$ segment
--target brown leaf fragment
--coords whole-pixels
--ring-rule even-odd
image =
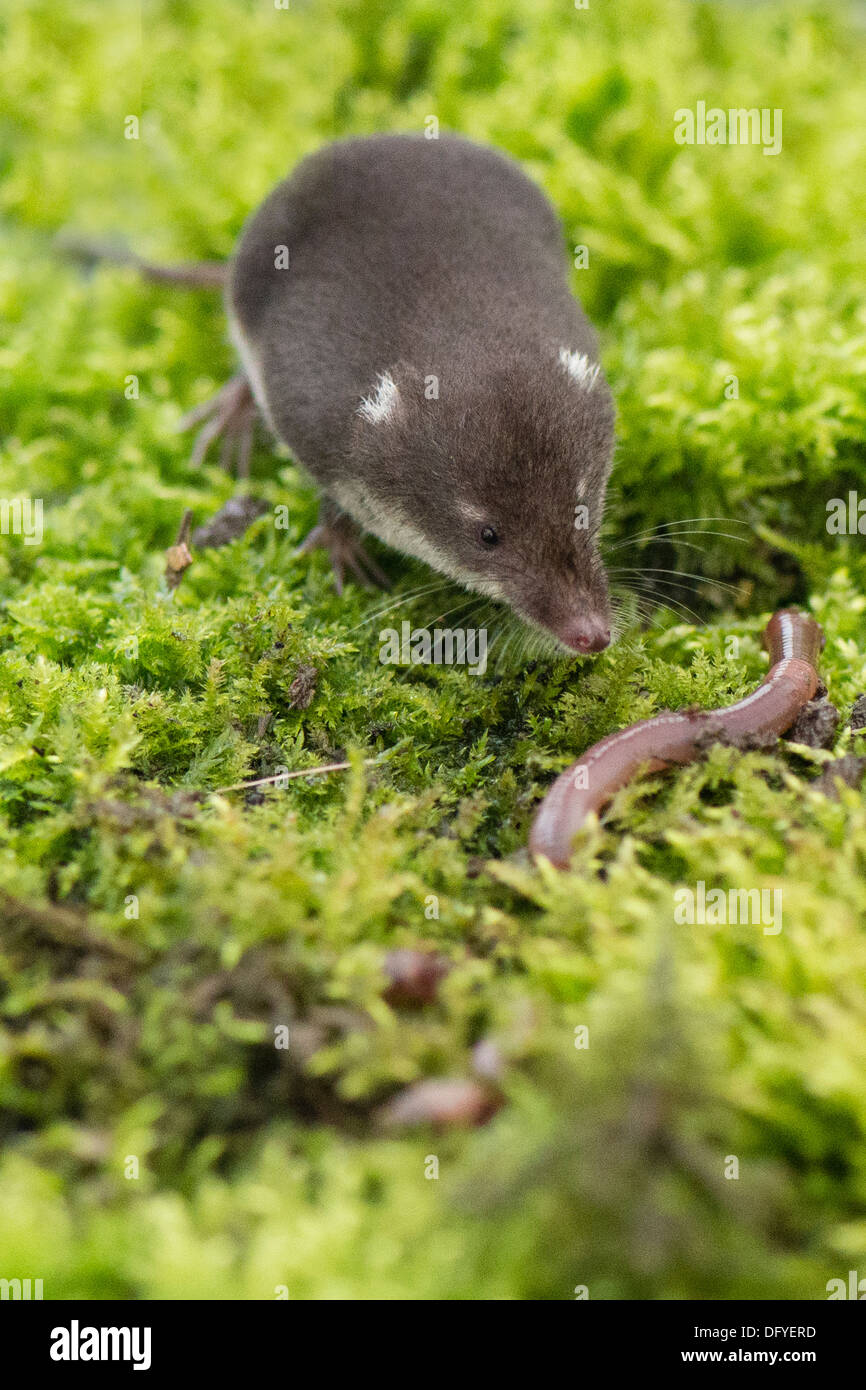
[[[812,748],[830,748],[833,744],[840,717],[838,709],[825,695],[811,700],[802,708],[795,721],[785,736],[788,741],[805,745]]]
[[[866,729],[866,693],[857,698],[852,708],[849,723],[851,730],[856,732]]]
[[[770,752],[776,745],[779,739],[775,733],[760,733],[753,731],[730,732],[719,722],[708,721],[706,728],[695,738],[695,748],[703,754],[716,745],[730,747],[743,752]],[[702,713],[698,709],[694,713]]]
[[[381,1124],[390,1129],[407,1129],[424,1126],[431,1126],[438,1129],[479,1126],[487,1122],[502,1105],[502,1097],[496,1090],[477,1081],[461,1078],[444,1078],[419,1081],[403,1090],[379,1111]]]
[[[194,545],[200,549],[209,548],[219,548],[243,536],[255,520],[270,510],[268,503],[261,499],[248,495],[240,495],[231,498],[212,518],[197,529],[193,536]]]
[[[434,953],[410,949],[398,949],[389,953],[384,960],[384,970],[391,982],[383,996],[392,1007],[424,1005],[435,1001],[441,979],[449,972],[448,962]]]
[[[866,774],[866,757],[860,757],[848,754],[825,765],[820,775],[810,785],[834,801],[839,799],[837,780],[856,790]]]
[[[289,708],[301,710],[308,708],[314,698],[318,674],[317,667],[301,664],[298,668],[294,679],[289,689]]]

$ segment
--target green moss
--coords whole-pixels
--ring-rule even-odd
[[[826,1281],[866,1258],[866,888],[866,801],[847,788],[833,801],[808,786],[827,754],[713,752],[699,765],[628,788],[581,839],[568,875],[532,868],[523,852],[532,810],[554,774],[597,737],[666,706],[726,704],[761,679],[760,615],[792,599],[810,604],[827,631],[823,674],[843,715],[866,686],[864,538],[827,536],[826,502],[863,483],[866,321],[854,271],[862,258],[862,31],[839,6],[736,6],[629,0],[580,12],[559,0],[266,5],[215,0],[129,5],[18,0],[1,20],[5,75],[0,100],[0,361],[4,396],[0,496],[44,499],[43,544],[2,536],[0,558],[0,1274],[43,1277],[47,1297],[304,1297],[569,1298],[580,1284],[594,1297],[824,1297]],[[288,508],[288,531],[267,514],[225,550],[201,552],[172,595],[162,571],[185,507],[207,519],[233,492],[215,465],[192,470],[176,419],[223,382],[233,363],[216,297],[155,288],[114,267],[86,279],[50,249],[60,226],[124,237],[153,257],[225,256],[258,199],[304,153],[338,133],[422,127],[427,115],[518,155],[560,208],[568,243],[591,248],[573,283],[599,325],[620,412],[620,445],[605,539],[611,564],[638,595],[620,643],[591,666],[534,660],[500,613],[486,610],[494,645],[487,674],[380,664],[379,628],[455,610],[467,597],[399,556],[381,554],[396,582],[391,600],[352,587],[338,600],[323,558],[293,554],[315,514],[314,492],[286,453],[259,439],[252,486],[271,508]],[[378,1125],[379,1105],[416,1078],[471,1075],[475,1044],[491,1038],[503,1054],[505,1106],[484,1130],[394,1137]],[[783,109],[784,152],[676,145],[673,112],[696,102]],[[784,928],[674,924],[674,889],[701,880],[716,887],[782,889]],[[452,963],[436,1004],[411,1012],[384,1003],[384,956],[396,946],[432,947]],[[243,793],[234,783],[349,759],[350,770]],[[317,672],[309,705],[291,693],[303,667]],[[127,114],[143,114],[141,141],[122,139]],[[662,535],[681,518],[720,518]]]

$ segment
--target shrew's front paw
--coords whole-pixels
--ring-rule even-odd
[[[323,505],[319,520],[305,538],[297,550],[297,554],[308,554],[320,547],[328,552],[334,572],[337,592],[342,593],[347,568],[363,587],[390,588],[389,580],[377,563],[366,551],[355,523],[343,513],[336,513],[329,507]]]
[[[183,416],[177,427],[180,433],[200,424],[189,463],[200,467],[214,441],[221,437],[220,465],[227,471],[234,469],[237,478],[245,478],[249,476],[255,424],[259,412],[245,374],[239,373],[230,379],[217,394]]]

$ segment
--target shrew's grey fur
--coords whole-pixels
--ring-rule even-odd
[[[377,536],[477,590],[494,595],[577,650],[596,650],[605,643],[608,618],[607,582],[596,544],[613,447],[614,409],[608,386],[599,367],[595,334],[570,291],[562,232],[548,200],[508,158],[457,137],[379,136],[336,143],[308,158],[274,190],[246,226],[231,266],[226,294],[232,332],[257,401],[272,427],[313,475],[334,507]]]

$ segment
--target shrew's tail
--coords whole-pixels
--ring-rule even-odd
[[[56,238],[55,245],[58,250],[92,272],[99,263],[107,263],[130,266],[151,282],[171,284],[188,288],[221,288],[225,284],[228,266],[225,262],[209,261],[173,266],[160,265],[146,260],[121,244],[96,240],[69,233],[62,233]]]

